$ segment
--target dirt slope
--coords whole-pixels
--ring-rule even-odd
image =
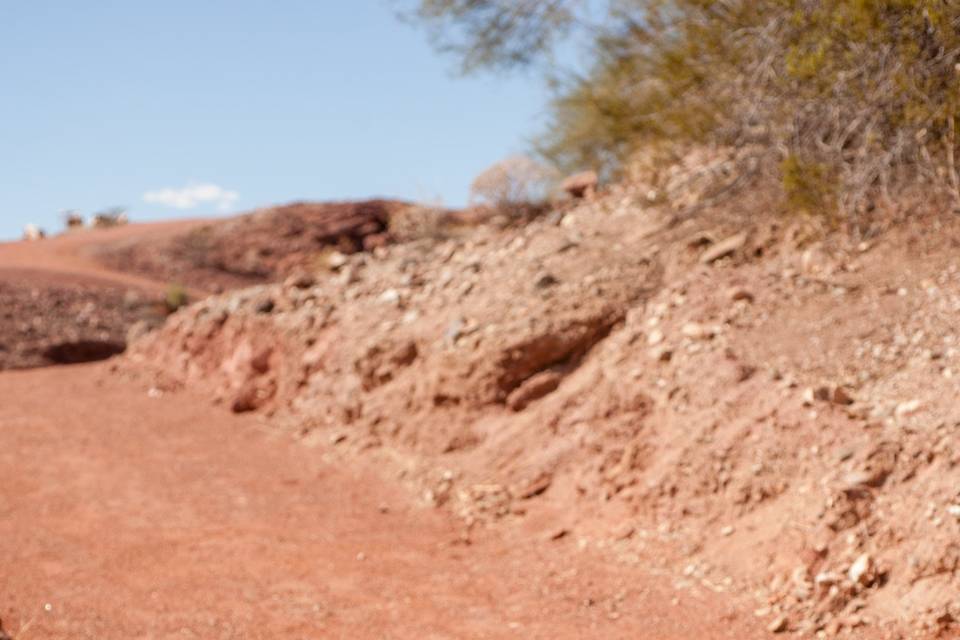
[[[97,259],[104,246],[150,241],[157,242],[186,233],[210,222],[202,220],[181,220],[169,222],[134,224],[106,229],[84,230],[54,236],[38,242],[20,242],[0,243],[0,273],[9,270],[64,274],[71,277],[149,290],[162,291],[166,284],[163,280],[138,275],[125,268],[115,269],[102,265]]]
[[[124,350],[129,328],[139,321],[159,323],[165,315],[162,302],[167,284],[133,274],[128,270],[111,270],[99,263],[95,256],[104,246],[164,238],[188,232],[203,221],[179,221],[168,223],[140,224],[102,230],[79,231],[35,242],[0,243],[0,370],[99,359]]]
[[[37,242],[0,243],[0,297],[6,305],[0,312],[0,370],[41,366],[52,363],[90,361],[124,350],[128,336],[160,323],[165,315],[164,298],[171,287],[185,288],[191,299],[199,299],[211,292],[276,281],[292,271],[317,263],[321,249],[349,253],[384,245],[389,239],[386,229],[391,216],[409,206],[399,201],[372,200],[363,202],[299,203],[264,209],[231,218],[126,225],[107,229],[81,229]]]
[[[538,522],[545,531],[562,530],[626,558],[653,550],[679,580],[752,595],[758,615],[772,628],[807,633],[930,637],[955,630],[960,501],[956,434],[958,347],[954,315],[960,304],[960,271],[954,255],[960,224],[938,215],[917,216],[864,243],[817,229],[813,224],[729,208],[709,210],[683,220],[626,188],[572,211],[546,218],[519,230],[480,229],[470,237],[419,242],[349,259],[338,273],[214,297],[172,318],[162,330],[134,345],[132,366],[155,366],[169,381],[207,388],[215,400],[237,412],[256,411],[307,441],[336,441],[346,460],[378,458],[389,468],[402,468],[428,501],[450,508],[473,527],[492,522]]]
[[[388,227],[391,217],[409,207],[408,203],[392,200],[370,200],[354,202],[299,202],[281,206],[263,208],[248,213],[195,226],[180,233],[131,238],[124,242],[105,242],[96,252],[97,259],[109,268],[135,273],[159,281],[179,284],[199,290],[217,291],[278,281],[295,271],[308,267],[312,268],[322,261],[322,251],[336,251],[349,254],[385,245],[390,241]]]
[[[239,638],[647,638],[654,639],[763,637],[731,605],[706,589],[675,591],[669,580],[642,568],[609,562],[597,552],[579,550],[573,538],[549,541],[520,530],[474,532],[466,543],[462,524],[440,511],[412,503],[402,487],[359,465],[343,466],[324,459],[323,448],[307,448],[266,427],[255,417],[236,417],[212,407],[202,395],[186,391],[165,393],[117,375],[105,364],[0,373],[0,515],[0,618],[14,639]]]

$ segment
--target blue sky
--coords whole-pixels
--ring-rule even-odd
[[[434,53],[422,32],[396,19],[397,2],[389,0],[206,0],[202,2],[181,0],[0,0],[0,238],[16,237],[27,222],[58,229],[60,211],[72,207],[85,213],[115,205],[128,206],[134,220],[210,215],[299,199],[342,199],[389,196],[463,204],[471,178],[497,159],[526,149],[528,139],[543,126],[546,89],[536,77],[455,76],[453,60]]]

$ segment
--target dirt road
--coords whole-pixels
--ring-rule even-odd
[[[43,282],[67,280],[98,283],[106,285],[117,285],[152,291],[162,292],[167,283],[158,282],[130,273],[123,273],[106,268],[95,259],[94,254],[98,247],[110,244],[116,245],[146,237],[156,238],[181,233],[208,221],[202,220],[176,220],[178,221],[134,224],[107,229],[83,230],[51,237],[39,242],[18,242],[0,243],[0,279],[7,278],[17,281],[27,280]]]
[[[459,543],[459,527],[441,512],[414,504],[407,492],[368,470],[324,467],[313,450],[270,433],[253,417],[237,418],[184,391],[152,398],[142,385],[112,375],[107,364],[0,373],[0,611],[6,631],[18,640],[48,638],[568,638],[760,638],[749,626],[751,616],[733,614],[728,602],[677,592],[663,580],[576,549],[574,541],[529,539],[490,531],[466,546]]]

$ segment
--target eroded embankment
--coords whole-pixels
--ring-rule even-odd
[[[295,275],[285,283],[211,298],[174,316],[165,327],[134,345],[132,360],[160,371],[157,385],[199,385],[235,411],[261,411],[306,438],[335,442],[346,454],[390,457],[433,503],[447,504],[471,523],[507,518],[537,522],[546,536],[576,535],[587,544],[608,545],[627,559],[667,550],[662,561],[677,572],[678,583],[751,593],[771,629],[810,631],[902,629],[905,618],[924,633],[950,627],[955,616],[957,491],[955,358],[960,347],[952,318],[960,303],[960,274],[945,234],[927,236],[920,227],[905,226],[868,245],[813,234],[802,224],[709,211],[680,223],[624,191],[514,231],[478,230],[468,238],[415,242],[349,258],[333,273]]]

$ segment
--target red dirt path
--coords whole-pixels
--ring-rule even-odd
[[[319,463],[316,452],[258,428],[256,418],[239,418],[210,407],[206,399],[183,392],[152,399],[138,383],[117,379],[105,364],[0,373],[0,467],[5,471],[0,493],[0,609],[8,633],[24,638],[588,638],[747,638],[752,636],[722,602],[676,593],[661,579],[577,550],[574,542],[524,538],[517,533],[488,531],[468,546],[459,545],[459,529],[443,512],[412,505],[407,493],[368,470],[336,468]]]
[[[206,223],[206,220],[178,220],[178,221],[129,225],[108,229],[94,229],[77,231],[53,237],[37,242],[22,242],[0,243],[0,277],[11,277],[17,271],[17,277],[25,271],[37,272],[37,277],[48,277],[52,274],[106,284],[120,285],[152,291],[162,292],[168,283],[158,282],[135,274],[111,270],[101,265],[94,257],[94,249],[105,245],[142,238],[160,238],[177,234]]]

